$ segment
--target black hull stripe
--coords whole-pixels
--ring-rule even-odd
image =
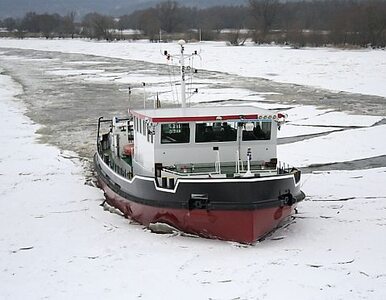
[[[115,184],[103,171],[97,159],[97,155],[94,156],[94,166],[100,180],[104,181],[110,189],[120,196],[126,199],[139,204],[155,207],[182,209],[190,209],[189,198],[187,197],[180,197],[185,199],[172,200],[173,197],[169,197],[158,200],[154,200],[142,198],[132,194],[130,194],[121,189],[119,185]],[[283,206],[283,201],[277,198],[272,199],[260,199],[256,201],[251,201],[247,202],[243,201],[221,201],[216,201],[210,200],[205,207],[206,210],[253,210],[266,208]],[[303,200],[304,195],[301,191],[299,195],[294,197],[294,203]],[[155,194],[153,198],[157,199],[157,194],[165,194],[155,189],[153,192]]]

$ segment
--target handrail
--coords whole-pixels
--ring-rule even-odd
[[[219,172],[198,172],[192,173],[194,172],[186,173],[182,173],[178,172],[163,168],[162,171],[173,174],[173,175],[184,176],[188,177],[190,176],[205,175],[218,174],[222,174]]]
[[[178,176],[185,177],[195,176],[206,175],[208,176],[213,175],[218,175],[225,174],[227,173],[215,172],[217,171],[211,172],[192,172],[186,173],[174,171],[164,168],[163,167],[162,171]],[[269,173],[276,173],[278,172],[277,169],[253,169],[249,171],[254,174]],[[233,173],[235,174],[239,174],[241,175],[246,173],[246,171],[242,171],[238,173]]]

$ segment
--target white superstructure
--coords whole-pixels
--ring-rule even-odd
[[[235,166],[239,164],[241,169],[245,168],[248,158],[247,154],[249,150],[251,164],[263,166],[276,160],[277,129],[283,116],[260,108],[244,106],[238,107],[225,107],[177,108],[168,109],[134,110],[129,112],[133,117],[134,136],[135,144],[133,159],[133,172],[137,174],[154,174],[156,164],[175,169],[185,169],[191,172],[194,168],[214,166],[215,170],[222,166]]]

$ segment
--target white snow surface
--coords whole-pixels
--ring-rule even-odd
[[[343,130],[345,128],[356,128],[371,127],[384,118],[383,116],[357,115],[352,115],[345,112],[341,112],[318,108],[314,106],[304,105],[287,108],[283,107],[281,111],[287,114],[287,123],[278,132],[278,138],[282,138],[324,133]],[[345,145],[336,144],[335,141],[329,137],[318,137],[310,143],[314,145],[314,149],[305,148],[303,149],[301,144],[292,144],[287,147],[298,147],[294,151],[301,151],[308,160],[317,163],[314,156],[319,154],[318,148],[319,142],[314,144],[314,141],[325,140],[329,140],[326,150],[334,147],[334,151],[327,151],[328,156],[323,155],[325,162],[334,162],[340,160],[333,156],[338,155],[336,151],[344,151]],[[381,143],[376,143],[377,136],[372,136],[373,146],[368,147],[372,149],[376,148],[376,151],[384,152],[382,148],[385,144]],[[363,151],[356,147],[350,150],[352,157],[363,156]],[[342,135],[346,136],[346,132],[338,134],[338,138]],[[260,102],[253,105],[259,106]],[[362,140],[365,145],[367,140]],[[283,154],[286,159],[287,154]],[[307,151],[314,150],[311,152]],[[352,133],[347,134],[352,135]]]
[[[383,119],[383,116],[357,115],[352,115],[345,112],[335,111],[318,108],[314,106],[304,105],[295,105],[297,106],[287,108],[283,107],[280,111],[287,114],[287,122],[285,126],[282,126],[278,133],[278,138],[301,136],[313,134],[326,133],[334,131],[339,131],[345,128],[359,128],[372,126]],[[311,160],[313,160],[314,151],[305,155]],[[350,149],[354,156],[357,148]],[[374,146],[380,149],[383,145],[382,143]],[[341,147],[336,147],[333,151],[339,150]],[[322,137],[318,137],[317,140],[326,139]],[[303,152],[310,150],[311,149],[304,149]],[[260,102],[253,105],[259,106]],[[335,160],[331,156],[329,159]],[[345,131],[342,135],[346,135]],[[335,155],[335,152],[330,154]],[[330,147],[333,146],[331,143]]]
[[[332,111],[321,109],[311,106],[297,106],[294,108],[286,111],[289,117],[288,121],[294,125],[319,126],[351,127],[366,127],[371,126],[380,121],[385,117],[381,116],[359,115],[353,115],[338,111]]]
[[[386,138],[386,124],[378,126],[348,130],[340,132],[334,132],[327,135],[289,144],[278,145],[278,156],[280,160],[289,163],[294,166],[303,167],[315,164],[322,164],[355,160],[369,158],[384,155],[386,155]]]
[[[294,49],[278,46],[256,46],[252,44],[242,47],[231,47],[221,42],[206,42],[198,44],[194,43],[185,45],[187,53],[199,50],[202,55],[202,63],[198,65],[208,70],[226,72],[243,76],[267,78],[274,81],[307,85],[332,90],[375,95],[386,97],[386,51],[366,49],[356,50],[342,50],[331,48],[316,48]],[[166,59],[160,54],[160,50],[168,50],[171,54],[176,52],[176,43],[162,44],[150,43],[146,41],[126,42],[99,42],[80,40],[66,40],[26,39],[22,40],[12,39],[0,39],[0,47],[41,50],[46,51],[57,51],[67,53],[76,53],[118,58],[139,60],[157,63],[166,63]]]
[[[300,126],[288,124],[284,125],[286,126],[282,126],[278,132],[278,138],[284,138],[302,136],[318,134],[341,130],[340,128],[325,126],[327,127],[309,126]]]
[[[338,111],[334,111],[330,109],[322,109],[314,106],[308,105],[297,105],[292,108],[287,108],[289,109],[283,111],[288,115],[287,121],[291,124],[297,125],[316,126],[325,126],[348,127],[364,127],[371,126],[380,121],[385,117],[383,116],[355,115],[348,114],[345,112]]]
[[[299,204],[299,214],[264,240],[251,247],[227,242],[169,234],[157,235],[117,215],[103,210],[99,205],[103,200],[103,193],[98,189],[86,185],[82,166],[75,153],[64,152],[52,146],[38,144],[35,131],[40,127],[23,115],[25,108],[16,97],[23,89],[8,76],[2,75],[0,70],[0,192],[0,202],[3,208],[0,212],[0,299],[46,298],[63,299],[74,298],[119,299],[276,299],[285,297],[291,299],[386,299],[386,242],[384,238],[386,225],[386,168],[363,170],[318,172],[302,175],[302,189],[307,195],[307,200]],[[307,134],[336,130],[343,126],[358,126],[362,128],[336,132],[295,143],[279,146],[279,159],[297,166],[365,158],[386,154],[385,136],[386,125],[371,127],[380,117],[355,116],[309,107],[288,108],[285,112],[289,114],[290,128],[283,137],[305,134],[303,128],[311,128]],[[92,43],[74,40],[75,50],[82,45],[96,52],[99,44],[103,48],[132,45],[125,43]],[[41,47],[63,44],[64,49],[55,51],[69,51],[68,41],[56,41],[28,40],[25,45],[35,43]],[[57,76],[82,75],[79,71],[70,74],[61,68]],[[243,100],[249,97],[245,91],[239,91]],[[223,89],[218,92],[225,96],[229,93]],[[287,48],[277,51],[295,51]],[[362,53],[380,53],[375,50]],[[256,50],[261,47],[244,47]],[[209,44],[208,48],[221,46]]]
[[[92,75],[96,75],[98,73],[102,73],[105,71],[103,70],[95,70],[79,69],[75,70],[71,69],[59,69],[46,72],[52,75],[67,76]]]

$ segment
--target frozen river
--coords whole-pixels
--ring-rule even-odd
[[[179,71],[163,65],[140,61],[112,58],[90,55],[31,50],[9,49],[1,49],[0,64],[8,74],[23,86],[23,94],[19,96],[27,105],[27,114],[33,121],[44,126],[39,130],[41,141],[57,145],[62,149],[76,151],[83,159],[90,160],[94,151],[95,143],[96,120],[101,116],[109,118],[115,115],[124,116],[128,107],[142,107],[144,90],[148,99],[147,105],[152,105],[151,101],[160,85],[163,90],[168,89],[171,74],[175,75]],[[381,116],[379,124],[383,124],[382,118],[386,113],[385,97],[337,92],[292,84],[278,83],[266,79],[245,77],[218,72],[200,70],[194,78],[193,87],[199,88],[199,93],[193,97],[192,104],[223,105],[264,104],[269,108],[287,110],[299,105],[316,106],[327,111],[346,111],[356,115],[368,115]],[[379,156],[342,163],[337,166],[333,164],[319,164],[309,168],[304,168],[304,171],[336,169],[351,169],[386,166],[386,156]],[[282,137],[278,143],[291,143],[328,134],[329,131],[319,130],[308,132],[312,125],[306,124],[308,128],[300,127],[295,135]],[[163,106],[177,105],[170,96],[159,94]],[[335,130],[348,130],[362,125],[349,123],[338,126]],[[319,128],[331,125],[328,121],[324,124],[317,124]],[[129,103],[129,87],[133,88]],[[142,81],[146,83],[145,90],[141,86]]]
[[[147,106],[151,104],[159,87],[162,106],[176,105],[176,100],[168,90],[170,75],[178,71],[150,57],[148,62],[118,57],[122,53],[113,48],[126,45],[74,41],[0,40],[0,135],[0,202],[3,208],[0,213],[0,299],[44,298],[65,299],[120,299],[267,299],[386,299],[386,243],[384,239],[386,224],[386,123],[386,98],[374,94],[384,94],[383,87],[373,91],[372,95],[354,94],[289,83],[281,83],[235,73],[221,73],[227,65],[212,66],[215,71],[200,70],[194,81],[199,93],[192,99],[192,104],[256,105],[288,112],[289,121],[280,132],[278,157],[305,170],[301,185],[308,198],[299,205],[299,212],[284,225],[255,245],[249,246],[172,234],[158,235],[117,215],[105,211],[98,205],[104,200],[100,189],[85,184],[85,168],[76,157],[84,161],[88,170],[96,139],[96,121],[99,116],[124,115],[129,105],[142,108],[144,91],[141,82],[146,82]],[[348,55],[347,64],[359,55],[363,61],[367,55],[333,50],[306,50],[311,70],[319,61],[319,54]],[[365,81],[384,74],[380,72],[367,77],[356,76],[354,84],[343,80],[345,90],[361,90],[358,82],[367,87],[379,87]],[[272,47],[271,58],[286,61],[285,53],[294,58],[297,53]],[[226,53],[242,51],[251,58],[255,48],[225,48]],[[334,66],[326,66],[332,72],[320,75],[328,85],[335,71]],[[369,57],[377,57],[375,66],[383,67],[379,52],[370,52]],[[47,49],[12,49],[3,46],[10,44],[24,48],[38,47]],[[134,88],[129,102],[128,87]],[[295,81],[309,81],[298,76]],[[103,55],[105,47],[113,47]],[[145,45],[138,45],[138,54]],[[337,65],[336,69],[342,71],[344,67]],[[276,77],[274,70],[268,77]]]

